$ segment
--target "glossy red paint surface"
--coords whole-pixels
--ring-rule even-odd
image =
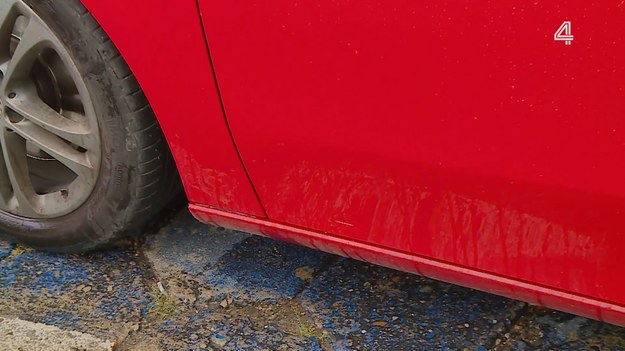
[[[451,1],[325,1],[321,2],[257,1],[216,2],[200,0],[207,37],[233,136],[270,219],[280,222],[382,247],[619,304],[625,304],[625,281],[617,278],[625,262],[625,127],[625,8],[620,1],[585,2]],[[571,21],[575,38],[571,46],[554,40],[554,33],[564,20]]]
[[[234,147],[223,113],[210,62],[197,7],[194,1],[171,2],[166,0],[142,1],[114,0],[81,0],[113,41],[133,71],[154,110],[171,148],[182,177],[189,200],[223,209],[261,217],[265,216]]]
[[[625,61],[625,5],[613,0],[596,3],[551,0],[538,2],[498,1],[321,1],[313,2],[244,0],[224,2],[205,0],[173,3],[168,1],[83,0],[128,61],[151,103],[174,153],[194,214],[202,220],[241,229],[396,268],[616,323],[625,325],[625,281],[618,279],[625,264]],[[554,41],[553,34],[564,21],[571,21],[575,38],[571,45]]]

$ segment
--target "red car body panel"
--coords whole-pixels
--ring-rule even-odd
[[[619,2],[550,1],[521,3],[514,1],[481,2],[423,1],[374,2],[214,1],[155,2],[83,0],[126,58],[146,93],[165,132],[184,181],[192,212],[201,220],[250,231],[344,255],[620,324],[625,326],[625,281],[617,278],[625,260],[625,114],[625,6]],[[563,21],[571,21],[574,38],[570,46],[553,38]]]
[[[111,38],[128,63],[149,100],[168,141],[184,183],[189,201],[230,211],[261,217],[266,217],[246,174],[234,145],[224,116],[207,49],[197,5],[194,1],[175,2],[163,0],[150,1],[106,0],[82,0],[84,4]]]

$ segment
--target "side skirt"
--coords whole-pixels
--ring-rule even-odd
[[[286,241],[334,254],[372,263],[479,290],[591,318],[625,327],[625,307],[611,303],[518,280],[452,264],[408,253],[392,250],[369,244],[349,240],[326,233],[317,232],[246,215],[228,212],[191,203],[188,207],[194,216],[202,222]]]

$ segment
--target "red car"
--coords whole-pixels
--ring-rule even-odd
[[[0,0],[0,231],[11,240],[53,251],[78,251],[102,247],[130,233],[136,233],[179,192],[181,179],[193,214],[201,221],[252,232],[625,326],[625,155],[625,6],[622,1],[532,1],[340,1],[82,0]]]

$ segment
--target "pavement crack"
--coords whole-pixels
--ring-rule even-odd
[[[149,294],[157,285],[158,280],[155,271],[155,269],[143,251],[145,242],[135,244],[131,249],[133,252],[141,269],[140,280],[141,284]],[[133,345],[132,339],[143,330],[145,326],[149,324],[148,317],[148,313],[141,315],[135,323],[134,325],[129,326],[127,330],[118,337],[113,348],[114,351],[130,350]]]
[[[135,253],[138,258],[138,262],[141,266],[141,279],[143,284],[149,292],[153,288],[157,286],[158,278],[155,267],[145,254],[143,250],[145,244],[141,244],[141,245],[135,248]]]

